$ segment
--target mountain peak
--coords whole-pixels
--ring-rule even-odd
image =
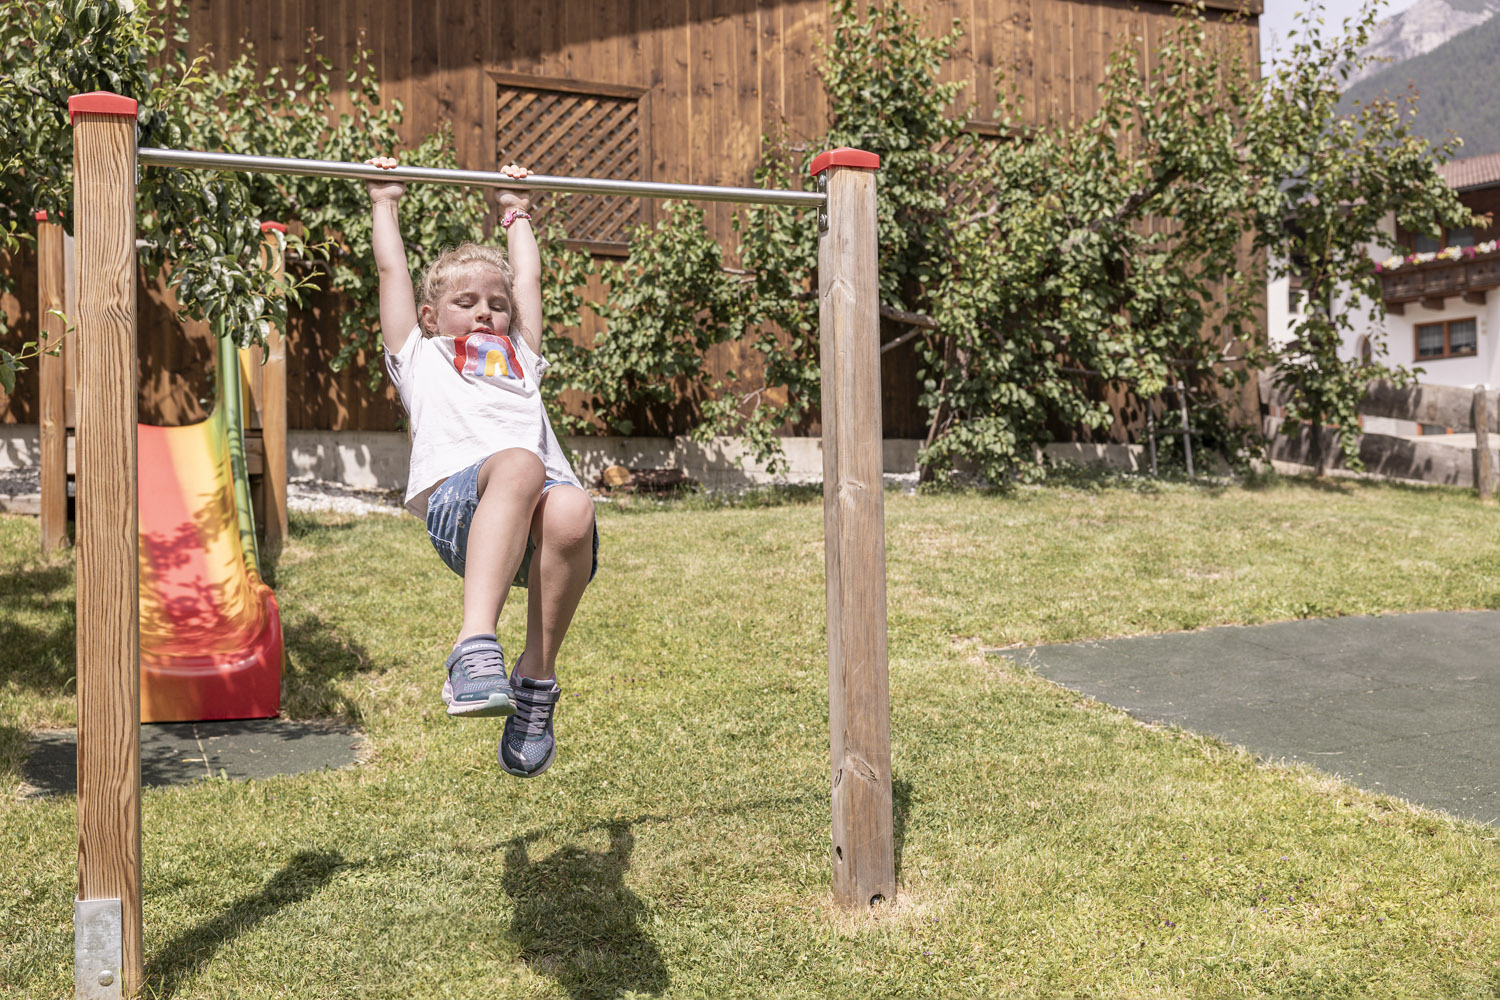
[[[1486,22],[1500,12],[1500,0],[1418,0],[1412,6],[1377,23],[1372,32],[1370,41],[1361,51],[1361,55],[1376,57],[1351,73],[1345,84],[1346,88],[1395,64],[1431,51],[1461,33]]]

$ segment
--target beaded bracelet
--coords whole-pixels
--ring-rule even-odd
[[[518,210],[510,210],[503,218],[501,224],[503,229],[509,229],[514,222],[519,219],[531,220],[532,216],[526,212]]]

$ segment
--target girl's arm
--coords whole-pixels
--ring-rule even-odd
[[[410,272],[399,225],[398,208],[399,200],[404,193],[404,183],[367,181],[366,186],[372,202],[372,243],[379,281],[379,299],[381,331],[385,349],[393,354],[399,352],[417,323],[417,313]],[[378,157],[365,161],[369,164],[389,169],[398,163],[394,158]]]
[[[507,230],[507,256],[512,272],[513,324],[535,356],[541,356],[543,320],[541,288],[541,265],[538,245],[529,218],[516,218]],[[503,217],[513,211],[530,212],[530,202],[526,192],[502,189],[499,196],[499,206]],[[501,172],[519,179],[531,173],[528,169],[513,164],[502,168]]]

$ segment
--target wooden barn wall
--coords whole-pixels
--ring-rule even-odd
[[[827,3],[760,0],[632,0],[526,0],[501,4],[452,0],[273,0],[244,5],[192,0],[192,44],[207,46],[221,69],[248,42],[263,65],[299,63],[312,33],[340,81],[360,40],[371,49],[387,95],[406,106],[403,138],[413,144],[442,121],[452,124],[460,166],[493,170],[501,164],[493,123],[496,73],[545,77],[645,92],[645,179],[703,184],[749,185],[761,152],[761,137],[784,125],[791,138],[810,143],[827,128],[828,108],[815,68],[830,31]],[[994,72],[1004,69],[1024,93],[1029,121],[1080,119],[1094,112],[1109,52],[1123,40],[1134,40],[1147,67],[1178,6],[1172,3],[1117,0],[930,0],[918,4],[934,34],[959,19],[965,31],[944,76],[965,82],[964,99],[982,120],[994,117]],[[294,320],[288,347],[292,427],[389,430],[399,426],[400,409],[388,387],[371,397],[362,371],[331,373],[325,362],[335,349],[334,302],[322,301]],[[142,413],[193,413],[202,388],[194,379],[210,357],[204,337],[184,338],[160,322],[141,327],[142,353],[164,365],[143,383]],[[916,403],[911,347],[886,355],[886,435],[923,436],[926,423]],[[754,371],[755,364],[735,346],[726,344],[707,360],[708,374]],[[732,221],[737,205],[705,205],[708,225],[733,257]],[[1218,26],[1255,61],[1258,57],[1254,18],[1247,23]],[[4,420],[35,420],[30,388],[20,386]],[[590,316],[574,335],[587,344],[598,330],[597,321]],[[1124,412],[1120,435],[1136,415]]]

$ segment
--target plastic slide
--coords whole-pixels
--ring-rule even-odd
[[[274,592],[260,579],[239,430],[239,372],[233,347],[220,352],[220,373],[232,368],[228,378],[219,377],[219,401],[208,421],[179,427],[138,426],[139,486],[141,709],[143,722],[265,718],[279,714],[283,639]]]

